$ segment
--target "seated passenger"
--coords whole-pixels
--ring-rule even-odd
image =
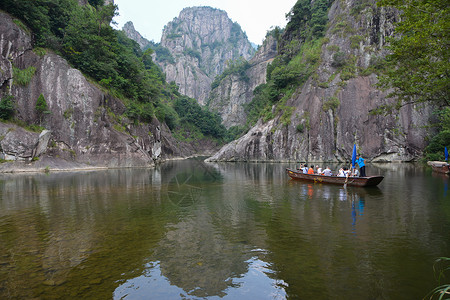
[[[351,176],[358,177],[359,176],[359,172],[358,169],[354,168]]]
[[[345,177],[344,170],[343,168],[340,168],[338,172],[338,175],[336,176],[341,177]]]
[[[307,164],[304,164],[303,170],[303,174],[307,174],[308,173],[308,169]]]
[[[310,166],[308,170],[308,174],[313,175],[314,173],[314,171],[313,166]]]
[[[350,170],[346,167],[343,168],[344,177],[347,177],[351,175],[351,174]]]
[[[328,176],[332,176],[332,173],[329,167],[327,166],[325,170],[323,171],[323,175]]]
[[[316,171],[318,175],[322,175],[322,168],[317,165],[316,166]]]

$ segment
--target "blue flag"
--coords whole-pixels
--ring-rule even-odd
[[[445,161],[449,160],[448,159],[448,151],[446,146],[445,148]]]
[[[356,158],[356,144],[354,144],[352,156],[352,167],[355,168]]]

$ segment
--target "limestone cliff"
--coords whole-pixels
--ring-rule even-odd
[[[143,37],[135,28],[132,22],[130,21],[126,23],[125,23],[122,29],[126,36],[131,39],[137,42],[141,49],[145,49],[146,48],[150,45],[150,41]]]
[[[417,158],[426,145],[425,139],[428,133],[424,126],[430,123],[431,108],[408,105],[386,116],[370,113],[379,106],[390,102],[385,93],[376,89],[377,75],[372,72],[385,54],[386,37],[392,35],[394,23],[398,15],[395,11],[377,7],[374,1],[346,0],[348,1],[334,1],[328,13],[329,22],[327,31],[321,47],[320,64],[314,75],[287,101],[284,109],[280,113],[274,109],[275,118],[267,122],[260,121],[243,137],[226,145],[209,160],[214,161],[344,161],[351,158],[352,144],[356,144],[359,152],[370,161],[408,161]],[[289,123],[282,119],[282,114],[291,108]],[[231,98],[230,102],[240,102]],[[346,68],[341,67],[345,62]]]
[[[67,62],[56,54],[39,51],[39,55],[33,52],[30,35],[17,26],[9,15],[0,12],[0,98],[13,95],[17,119],[26,124],[40,124],[47,129],[43,137],[38,133],[31,133],[13,124],[2,123],[0,127],[0,153],[3,158],[28,161],[41,155],[40,159],[64,159],[85,165],[110,167],[147,166],[153,165],[154,161],[174,157],[182,157],[191,154],[195,151],[185,145],[181,146],[172,138],[169,129],[155,119],[151,124],[135,124],[122,116],[125,108],[121,101],[103,91],[84,77],[79,70],[71,68]],[[37,116],[36,103],[41,94],[48,105],[48,114]],[[15,82],[16,73],[25,70],[33,73],[28,83]],[[7,168],[9,164],[1,164],[2,169]]]
[[[89,3],[88,0],[78,0],[78,4],[81,5],[87,5]],[[113,4],[114,6],[114,1],[112,0],[104,0],[104,5]]]
[[[273,60],[277,53],[277,43],[275,38],[270,34],[266,39],[253,58],[249,62],[248,68],[245,72],[245,80],[238,74],[232,74],[222,79],[217,87],[213,88],[210,94],[208,102],[208,106],[210,110],[219,113],[223,121],[224,126],[228,128],[234,126],[245,125],[246,121],[245,104],[247,104],[253,99],[253,91],[257,86],[266,82],[266,75],[267,65]]]
[[[224,11],[207,7],[194,7],[183,9],[179,16],[165,26],[162,36],[161,45],[169,50],[176,62],[167,61],[159,62],[165,74],[168,82],[175,81],[180,87],[180,92],[190,97],[197,99],[200,104],[205,104],[210,91],[210,86],[216,75],[221,74],[225,68],[227,61],[242,57],[247,60],[251,58],[255,51],[239,25],[232,22]]]

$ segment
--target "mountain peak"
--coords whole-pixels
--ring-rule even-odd
[[[147,47],[150,43],[150,41],[149,41],[142,36],[135,28],[133,23],[131,21],[127,21],[129,22],[125,23],[122,29],[126,36],[135,41],[139,44],[140,48],[143,49]]]
[[[208,96],[211,84],[215,77],[223,72],[226,67],[227,62],[243,58],[247,61],[254,55],[255,51],[239,24],[231,20],[225,11],[206,6],[189,7],[182,10],[179,15],[165,26],[162,34],[161,45],[169,50],[175,59],[175,63],[165,62],[160,63],[167,77],[167,82],[174,81],[179,85],[181,93],[197,99],[199,103],[204,104]]]

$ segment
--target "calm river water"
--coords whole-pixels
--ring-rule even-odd
[[[384,174],[385,180],[376,188],[359,188],[307,183],[290,180],[284,171],[290,164],[255,164],[249,163],[207,164],[198,159],[170,162],[153,169],[127,169],[85,172],[38,174],[0,175],[0,299],[308,299],[422,299],[438,284],[433,268],[434,261],[441,256],[450,257],[450,202],[449,179],[432,173],[429,168],[410,164],[368,165],[368,175]]]

